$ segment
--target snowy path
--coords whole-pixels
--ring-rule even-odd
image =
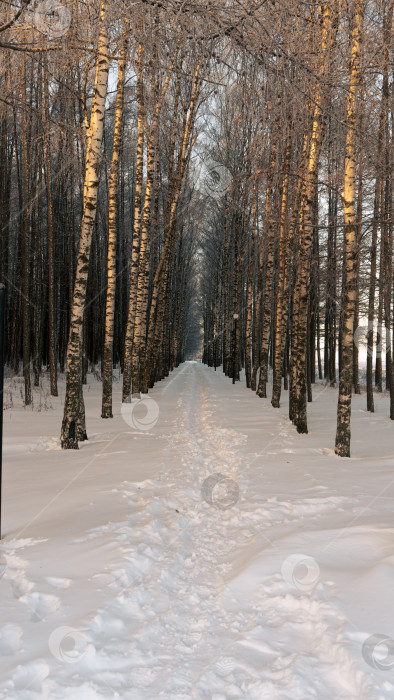
[[[128,427],[119,415],[109,424],[96,418],[99,384],[90,387],[87,403],[92,439],[77,453],[62,453],[51,438],[27,436],[25,446],[16,433],[8,445],[8,486],[11,497],[5,517],[12,527],[0,549],[1,620],[6,622],[0,633],[0,698],[126,698],[132,700],[298,700],[342,698],[364,700],[394,697],[394,672],[389,657],[386,669],[372,668],[362,655],[363,642],[374,633],[394,637],[394,617],[391,604],[394,554],[392,500],[394,467],[387,438],[392,439],[392,427],[381,409],[374,417],[355,407],[353,459],[342,462],[331,452],[335,393],[317,387],[308,436],[298,436],[286,418],[286,401],[278,412],[224,376],[196,363],[186,363],[151,392],[160,414],[157,424],[142,432]],[[381,447],[378,461],[375,446],[363,443],[365,423],[372,422]],[[28,479],[31,485],[24,510],[14,514]],[[227,477],[212,489],[211,475]],[[39,469],[40,480],[28,475]]]

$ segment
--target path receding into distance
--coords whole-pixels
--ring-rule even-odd
[[[17,406],[5,415],[5,539],[0,545],[0,697],[21,700],[44,698],[159,700],[330,700],[334,698],[365,700],[394,697],[394,671],[390,663],[378,665],[367,640],[374,634],[394,636],[394,616],[392,605],[394,546],[392,427],[383,397],[377,397],[377,413],[371,417],[364,410],[365,396],[353,399],[353,459],[341,460],[334,455],[336,391],[316,385],[309,418],[310,434],[299,436],[288,420],[286,391],[280,411],[217,372],[198,363],[185,363],[150,392],[150,425],[141,406],[124,420],[119,409],[120,384],[115,388],[116,410],[113,422],[99,419],[101,384],[92,376],[85,391],[89,440],[78,452],[61,452],[57,438],[64,394],[46,411],[28,413]]]

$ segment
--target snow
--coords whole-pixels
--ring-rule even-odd
[[[394,611],[391,603],[394,580],[393,425],[388,416],[388,397],[375,396],[376,414],[365,412],[365,395],[353,397],[352,459],[338,459],[333,452],[337,390],[319,384],[314,387],[314,402],[309,407],[309,435],[298,435],[288,419],[286,391],[279,411],[224,375],[195,362],[185,363],[139,401],[120,407],[121,383],[115,382],[114,420],[100,419],[101,383],[91,374],[85,392],[89,441],[78,451],[61,451],[58,438],[64,397],[64,380],[58,398],[49,397],[47,379],[35,393],[33,410],[23,408],[17,381],[8,379],[5,416],[3,538],[0,544],[0,697],[21,700],[123,698],[134,700],[270,700],[393,699],[394,691]]]

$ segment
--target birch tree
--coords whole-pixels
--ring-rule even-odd
[[[105,331],[102,368],[102,380],[103,384],[102,397],[102,418],[112,418],[112,381],[113,359],[114,323],[116,291],[117,232],[117,200],[119,188],[119,162],[122,140],[124,109],[124,100],[125,80],[127,61],[127,52],[130,24],[130,20],[126,17],[124,21],[123,40],[119,58],[117,91],[112,159],[110,172],[108,214],[108,250],[107,273],[107,291],[105,321]]]
[[[87,440],[82,383],[82,338],[84,314],[86,299],[90,252],[97,207],[97,200],[105,108],[105,104],[109,69],[109,50],[106,20],[107,0],[103,0],[100,10],[100,23],[97,50],[94,90],[87,141],[83,207],[77,263],[67,351],[67,379],[63,421],[61,432],[61,444],[63,449],[78,449],[78,441]]]
[[[341,375],[340,374],[335,450],[336,454],[342,457],[350,457],[350,447],[351,431],[350,427],[351,411],[354,325],[356,294],[357,234],[355,195],[356,191],[356,155],[355,151],[356,141],[357,102],[361,81],[360,69],[363,22],[364,0],[356,0],[355,4],[349,70],[349,88],[347,102],[347,128],[344,182],[342,198],[345,224],[345,253],[346,257],[345,278],[345,296],[344,300]]]

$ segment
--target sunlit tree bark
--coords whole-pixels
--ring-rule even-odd
[[[319,78],[314,94],[313,117],[301,207],[302,215],[302,221],[300,229],[300,244],[297,274],[296,295],[292,304],[297,307],[293,333],[296,343],[294,349],[294,366],[295,374],[291,387],[292,419],[299,433],[308,433],[307,423],[306,368],[307,328],[307,311],[308,305],[310,265],[313,237],[313,207],[315,192],[315,188],[324,128],[323,112],[326,101],[326,95],[323,89],[322,80],[328,75],[331,63],[332,50],[334,45],[337,25],[337,17],[329,5],[325,5],[322,12],[322,33]]]
[[[113,360],[114,322],[116,291],[117,232],[117,200],[119,188],[119,163],[122,139],[123,125],[125,79],[127,60],[128,35],[131,21],[125,17],[123,44],[119,58],[117,92],[112,160],[110,172],[108,214],[108,245],[107,268],[107,291],[105,321],[105,331],[102,366],[102,380],[103,384],[102,397],[102,418],[112,418],[112,382]]]
[[[359,92],[361,79],[360,72],[361,47],[363,23],[364,0],[356,0],[354,15],[354,24],[352,32],[351,51],[349,74],[349,87],[347,103],[347,128],[344,184],[342,197],[345,223],[345,253],[346,257],[345,280],[345,292],[343,316],[342,354],[341,371],[339,385],[337,428],[335,447],[336,454],[342,457],[350,457],[350,446],[351,432],[350,427],[352,387],[352,370],[355,308],[356,300],[357,227],[355,198],[356,190],[356,158],[355,149],[356,143],[357,99]]]
[[[86,300],[90,253],[94,223],[96,218],[99,177],[99,170],[103,137],[103,129],[109,65],[109,52],[106,19],[107,0],[102,1],[100,13],[100,28],[98,42],[95,81],[87,143],[83,209],[77,264],[71,313],[69,337],[67,352],[67,381],[61,437],[62,449],[78,449],[78,441],[87,440],[82,384],[82,337],[84,313]]]

